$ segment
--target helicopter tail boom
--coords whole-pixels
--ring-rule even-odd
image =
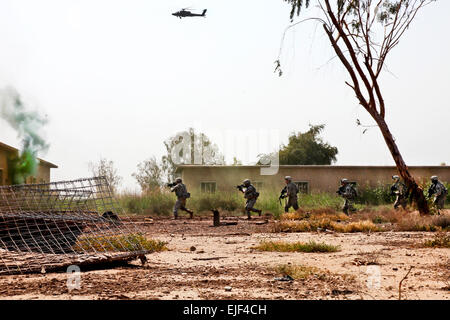
[[[205,16],[206,12],[207,12],[207,9],[204,9],[201,16]]]

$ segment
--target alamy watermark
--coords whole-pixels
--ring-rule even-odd
[[[367,288],[370,289],[379,289],[381,286],[381,271],[380,266],[376,265],[372,265],[367,267],[366,272],[367,277],[366,284]]]
[[[79,290],[81,287],[81,271],[79,266],[75,265],[71,265],[67,268],[67,272],[66,270],[68,276],[67,281],[67,287],[69,291],[75,290]]]
[[[261,175],[274,175],[278,173],[279,167],[279,157],[280,135],[279,130],[273,129],[257,129],[253,130],[227,130],[214,133],[210,136],[215,143],[204,144],[203,135],[192,135],[185,131],[177,134],[174,138],[175,143],[171,151],[171,157],[173,162],[177,165],[200,165],[204,164],[225,165],[226,159],[237,157],[241,163],[252,163],[261,165],[260,172]],[[218,157],[220,153],[224,157]]]

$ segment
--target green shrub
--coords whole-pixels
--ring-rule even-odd
[[[385,185],[379,184],[376,188],[371,188],[368,186],[363,187],[358,189],[358,196],[355,202],[359,204],[372,205],[380,205],[393,203],[395,200],[395,196],[391,195],[390,185]]]

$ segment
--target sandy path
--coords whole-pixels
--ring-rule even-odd
[[[433,238],[433,233],[411,232],[391,232],[366,234],[310,233],[282,234],[269,232],[272,223],[260,225],[240,220],[237,226],[210,227],[211,220],[182,221],[156,220],[154,224],[146,228],[150,237],[167,241],[170,251],[149,254],[147,265],[142,266],[137,261],[128,266],[121,266],[111,269],[83,271],[81,275],[81,289],[68,292],[66,273],[51,273],[43,275],[9,275],[0,277],[0,298],[5,299],[224,299],[397,299],[399,283],[413,265],[408,277],[403,283],[403,299],[450,299],[450,250],[426,248],[420,246],[424,239]],[[305,241],[312,240],[341,246],[341,251],[334,253],[282,253],[257,251],[252,248],[262,240]],[[302,265],[319,268],[318,272],[306,278],[287,283],[273,279],[282,275],[276,272],[275,267],[283,264]],[[231,292],[225,291],[225,286],[232,286]],[[372,280],[372,286],[366,285]]]

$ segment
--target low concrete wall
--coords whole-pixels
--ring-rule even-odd
[[[276,175],[260,175],[260,166],[199,166],[187,165],[189,166],[179,166],[178,171],[187,187],[192,190],[200,188],[202,182],[216,182],[216,191],[231,191],[236,185],[241,184],[244,179],[249,178],[254,184],[258,184],[262,183],[262,189],[268,189],[270,188],[279,189],[284,186],[284,176],[289,175],[296,181],[308,182],[308,188],[310,192],[335,192],[340,182],[340,178],[346,178],[350,181],[355,181],[359,187],[368,185],[374,187],[380,184],[392,184],[392,175],[398,174],[395,166],[280,166],[279,171]],[[418,182],[428,181],[432,175],[437,175],[441,181],[450,182],[450,166],[411,166],[410,171]]]

